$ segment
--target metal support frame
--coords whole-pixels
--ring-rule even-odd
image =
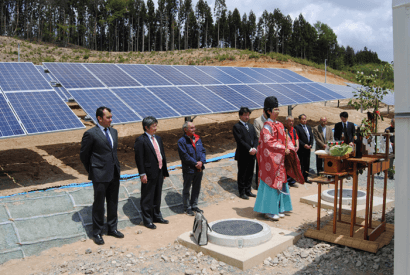
[[[193,122],[193,120],[198,116],[190,117],[192,116],[188,116],[184,118],[184,121],[187,122],[188,121],[189,122]]]
[[[288,116],[292,116],[292,111],[296,106],[289,105],[288,108]]]

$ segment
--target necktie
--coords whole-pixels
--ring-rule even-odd
[[[249,132],[249,127],[247,123],[245,123],[245,126],[248,132]]]
[[[104,130],[106,138],[111,148],[112,148],[112,143],[108,133],[108,128],[105,128]]]
[[[304,127],[305,132],[309,142],[310,138],[308,130],[306,126],[307,125],[302,126]]]
[[[345,138],[345,142],[348,143],[349,143],[348,136],[347,137],[347,133],[346,129],[347,131],[346,123],[343,123],[343,131]]]
[[[162,167],[162,158],[159,147],[154,137],[155,136],[152,136],[152,140],[156,154],[158,160],[159,168],[160,170]]]

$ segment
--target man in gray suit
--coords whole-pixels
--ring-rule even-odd
[[[313,134],[316,142],[316,146],[315,151],[320,150],[325,150],[327,147],[327,142],[333,140],[333,135],[332,130],[331,128],[326,126],[327,124],[327,119],[326,117],[322,117],[321,119],[320,117],[320,124],[313,128]],[[318,157],[318,155],[316,155],[317,175],[319,175],[319,171],[320,172],[324,170],[323,163],[323,159]]]
[[[93,235],[94,242],[98,245],[104,244],[102,234],[104,223],[104,202],[107,201],[107,217],[108,235],[118,238],[124,238],[123,234],[117,230],[118,215],[117,215],[120,173],[120,165],[117,156],[118,134],[116,130],[110,127],[112,120],[111,109],[103,106],[97,109],[96,116],[98,124],[84,133],[81,144],[80,158],[89,176],[88,179],[92,180],[94,192],[94,201],[92,209]]]

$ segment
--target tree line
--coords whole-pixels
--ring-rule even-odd
[[[356,64],[381,63],[376,53],[365,48],[357,52],[350,46],[345,47],[338,44],[336,35],[328,25],[319,21],[312,25],[300,14],[295,20],[276,9],[272,12],[265,11],[258,19],[252,10],[241,15],[237,8],[232,11],[227,9],[225,0],[216,0],[213,10],[205,0],[199,0],[194,7],[192,0],[158,0],[156,8],[152,0],[0,0],[1,5],[0,18],[0,35],[17,37],[24,39],[55,43],[65,46],[72,44],[99,51],[161,51],[216,47],[227,47],[267,53],[274,52],[285,54],[321,63],[326,59],[329,66],[339,70],[346,66],[352,66]]]

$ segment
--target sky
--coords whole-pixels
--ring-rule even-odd
[[[225,0],[227,9],[233,11],[236,7],[242,16],[246,12],[248,16],[251,9],[258,18],[262,15],[263,11],[273,12],[278,7],[285,16],[290,15],[293,20],[302,13],[305,19],[312,25],[318,21],[327,24],[336,33],[339,46],[351,46],[356,51],[363,50],[365,46],[370,50],[378,54],[379,59],[389,62],[393,61],[393,34],[392,3],[388,0],[278,0]],[[213,10],[215,0],[206,0]],[[194,8],[198,0],[192,0]]]

